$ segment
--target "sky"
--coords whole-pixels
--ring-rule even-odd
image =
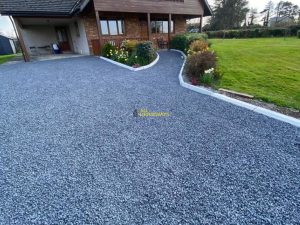
[[[15,36],[14,33],[14,31],[11,23],[8,17],[2,16],[0,16],[0,33],[1,33],[7,36]],[[249,0],[249,7],[258,9],[258,12],[262,11],[269,0]],[[288,0],[291,2],[300,6],[300,0]],[[212,6],[214,2],[214,0],[208,0],[209,4]],[[279,2],[279,0],[276,0],[272,2],[276,3],[275,4]]]

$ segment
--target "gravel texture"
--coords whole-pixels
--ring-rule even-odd
[[[300,131],[289,125],[221,101],[180,87],[178,77],[182,61],[179,52],[160,52],[161,59],[155,67],[145,71],[131,72],[94,57],[87,57],[1,66],[0,73],[0,225],[24,224],[141,224],[145,225],[210,224],[300,224]],[[134,110],[141,108],[156,112],[170,112],[172,116],[161,118],[141,118],[133,116]]]

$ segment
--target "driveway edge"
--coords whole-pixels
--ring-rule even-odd
[[[157,56],[155,60],[148,65],[137,68],[134,68],[129,66],[115,61],[105,57],[101,56],[100,55],[100,59],[102,59],[108,62],[118,66],[135,72],[138,71],[139,71],[151,68],[152,67],[155,65],[156,65],[160,58],[159,54],[156,51],[156,54]]]
[[[181,53],[184,58],[184,61],[180,71],[179,76],[180,85],[183,87],[196,92],[213,97],[226,102],[233,104],[237,106],[242,107],[257,113],[262,114],[266,116],[283,122],[288,123],[296,127],[300,127],[300,120],[297,119],[274,111],[257,106],[226,96],[213,91],[206,88],[201,87],[192,85],[184,81],[183,76],[184,67],[186,63],[187,56],[182,51],[174,49],[169,50]]]

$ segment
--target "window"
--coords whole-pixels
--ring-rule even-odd
[[[168,32],[168,21],[152,21],[151,23],[151,27],[152,33],[167,34]],[[174,33],[174,21],[171,21],[171,33]]]
[[[77,21],[75,21],[74,24],[76,35],[77,37],[81,37],[80,36],[79,26]]]
[[[124,35],[125,30],[124,25],[124,20],[118,20],[108,19],[110,20],[105,19],[101,19],[100,24],[101,22],[101,31],[102,35]]]

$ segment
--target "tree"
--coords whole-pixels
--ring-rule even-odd
[[[292,3],[288,1],[280,1],[277,6],[276,9],[276,14],[278,18],[283,17],[287,17],[295,20],[296,18],[299,14],[299,6]]]
[[[271,1],[269,1],[265,7],[265,9],[260,13],[263,14],[264,14],[263,20],[264,24],[264,26],[268,26],[269,25],[270,17],[274,15],[274,3]]]
[[[250,26],[254,25],[255,21],[257,17],[258,11],[257,13],[257,9],[253,8],[251,8],[250,11],[249,20],[248,25]]]
[[[210,22],[211,24],[211,28],[214,30],[229,29],[236,28],[240,27],[246,16],[249,11],[248,6],[247,8],[248,2],[247,0],[215,0],[215,4],[213,12],[213,15]]]

